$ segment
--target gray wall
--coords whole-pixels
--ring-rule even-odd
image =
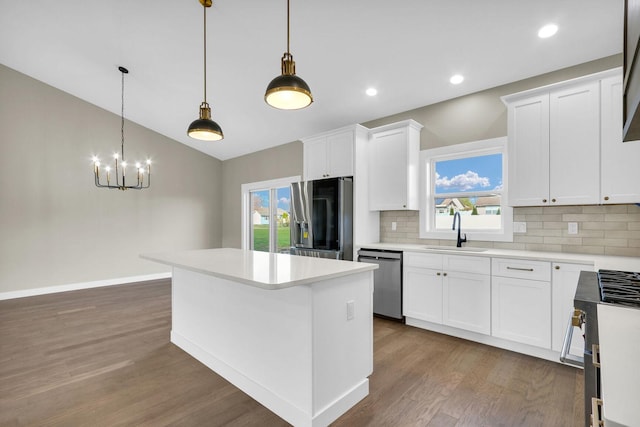
[[[127,121],[125,129],[127,159],[150,154],[154,160],[153,185],[149,190],[124,192],[94,188],[90,157],[100,153],[103,157],[119,148],[120,117],[0,65],[0,292],[119,278],[168,271],[165,267],[138,258],[139,253],[174,249],[241,246],[241,184],[302,174],[302,143],[293,142],[260,152],[221,162],[140,126]],[[366,128],[410,118],[424,124],[420,142],[423,149],[506,135],[506,110],[499,96],[611,68],[621,64],[621,54],[365,123]]]
[[[101,154],[103,159],[120,148],[120,117],[1,65],[0,67],[0,293],[51,286],[113,279],[169,271],[166,267],[139,259],[139,253],[184,248],[219,247],[221,242],[222,167],[221,162],[131,122],[125,122],[125,156],[131,161],[149,155],[154,159],[151,188],[142,191],[97,189],[93,183],[92,154]]]
[[[269,149],[224,161],[222,167],[222,171],[224,186],[222,196],[222,210],[223,224],[222,247],[241,248],[241,188],[242,184],[262,181],[298,175],[302,176],[303,162],[302,142],[293,142]]]
[[[620,54],[534,77],[500,86],[479,92],[368,122],[362,123],[365,127],[370,128],[412,118],[424,126],[421,132],[421,150],[455,144],[499,137],[507,135],[507,110],[500,97],[506,95],[586,75],[621,66],[623,58]]]
[[[421,150],[425,149],[504,136],[507,134],[507,110],[500,97],[506,95],[586,75],[621,66],[623,56],[619,54],[549,73],[394,115],[363,123],[365,127],[370,128],[408,119],[413,119],[424,125],[421,135]],[[503,248],[636,256],[640,253],[637,227],[639,223],[638,206],[632,205],[616,207],[598,207],[544,208],[545,220],[532,219],[531,208],[514,208],[515,221],[526,221],[529,225],[527,233],[516,235],[513,243],[473,242],[474,245]],[[286,145],[224,162],[223,167],[224,192],[223,213],[224,223],[223,246],[240,247],[241,234],[240,209],[240,184],[302,173],[302,143],[291,143]],[[418,239],[418,212],[391,211],[381,214],[381,240],[387,242],[445,244],[451,244],[447,241]],[[597,224],[577,219],[573,216],[584,211],[596,210],[600,216]],[[567,236],[563,216],[580,223],[578,236]],[[598,223],[618,221],[615,229],[605,230]],[[628,213],[628,221],[621,222],[615,218],[621,209]],[[612,233],[629,233],[629,239],[614,238]],[[397,230],[391,230],[391,222],[397,222]],[[534,212],[541,215],[542,207]]]

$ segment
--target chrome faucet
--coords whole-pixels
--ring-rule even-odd
[[[456,247],[462,247],[462,243],[467,242],[466,234],[465,232],[464,237],[461,238],[461,217],[459,212],[455,212],[453,220],[452,229],[453,230],[457,229],[456,228],[456,219],[457,217],[458,227],[457,242]]]

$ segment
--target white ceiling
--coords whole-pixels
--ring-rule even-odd
[[[189,123],[198,117],[198,109],[203,97],[202,7],[198,0],[110,0],[97,2],[82,0],[0,0],[0,63],[120,115],[120,64],[130,69],[125,84],[125,118],[217,158],[223,160],[289,142],[344,125],[360,123],[580,63],[622,52],[623,0],[325,0],[321,1],[291,0],[291,49],[298,73],[311,87],[315,101],[307,110],[281,111],[268,106],[263,99],[267,84],[280,73],[280,59],[286,48],[286,0],[216,0],[207,13],[208,72],[207,99],[212,108],[212,118],[223,128],[225,140],[217,142],[194,141],[185,135]],[[554,38],[541,40],[536,36],[538,28],[551,21],[561,28]],[[447,80],[456,72],[466,76],[464,83],[453,87]],[[380,94],[373,98],[364,94],[367,87],[376,86]]]

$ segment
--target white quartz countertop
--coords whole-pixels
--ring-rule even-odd
[[[436,248],[432,245],[392,243],[371,243],[358,245],[362,249],[367,248],[376,249],[432,253],[451,254],[471,256],[496,257],[501,257],[519,259],[532,259],[544,261],[573,263],[580,264],[593,264],[596,270],[601,269],[605,269],[640,272],[640,258],[636,257],[627,257],[583,254],[579,254],[559,252],[548,252],[517,250],[497,249],[491,248],[478,252],[477,248],[469,247],[458,249],[453,246],[444,246]]]
[[[276,290],[300,285],[304,285],[339,277],[377,269],[378,265],[365,263],[280,254],[228,248],[192,250],[157,253],[141,254],[141,258],[160,263],[217,277],[269,290]]]

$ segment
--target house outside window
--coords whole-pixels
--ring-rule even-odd
[[[460,213],[463,233],[467,234],[468,240],[491,241],[512,241],[512,210],[507,204],[506,196],[507,160],[506,138],[498,138],[421,151],[421,181],[420,238],[455,240],[457,234],[452,231],[454,213]]]
[[[242,210],[243,214],[242,229],[242,249],[249,249],[258,251],[288,253],[290,246],[290,202],[291,198],[290,184],[300,180],[299,176],[245,184],[242,185]]]

